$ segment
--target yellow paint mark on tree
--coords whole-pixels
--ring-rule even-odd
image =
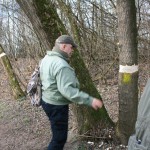
[[[130,83],[131,81],[131,74],[129,73],[124,73],[123,76],[123,82],[126,83]]]

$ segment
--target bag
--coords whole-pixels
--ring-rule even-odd
[[[40,65],[37,69],[36,67],[34,71],[31,76],[31,77],[27,86],[27,93],[31,100],[31,104],[34,106],[35,106],[39,107],[41,104],[41,95],[42,95],[41,91],[42,91],[41,87],[40,72]]]

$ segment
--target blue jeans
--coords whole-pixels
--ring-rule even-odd
[[[50,144],[49,142],[48,150],[63,150],[64,144],[66,143],[68,131],[68,114],[69,108],[68,110],[68,105],[55,105],[49,104],[43,101],[42,100],[42,105],[43,109],[48,117],[51,125],[52,134],[52,138]]]

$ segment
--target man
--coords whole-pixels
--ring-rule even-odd
[[[40,75],[42,83],[42,106],[51,123],[52,134],[53,134],[51,141],[48,147],[48,150],[63,150],[64,144],[66,143],[68,130],[68,104],[72,103],[72,102],[80,104],[84,104],[92,107],[96,110],[102,107],[102,101],[96,98],[94,98],[88,94],[84,92],[79,90],[79,83],[77,79],[73,68],[69,65],[68,60],[69,62],[69,58],[73,52],[73,48],[76,48],[77,46],[70,35],[63,35],[57,38],[55,44],[55,45],[52,51],[48,51],[46,56],[43,59],[41,63],[40,70]]]

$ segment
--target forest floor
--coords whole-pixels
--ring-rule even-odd
[[[51,133],[50,134],[49,124],[48,120],[41,107],[37,108],[31,106],[29,98],[23,101],[17,101],[13,99],[11,92],[7,75],[2,65],[0,65],[0,94],[1,92],[0,101],[0,150],[45,150],[49,142]],[[70,110],[69,127],[69,137],[67,142],[65,146],[65,150],[123,150],[127,149],[126,147],[117,143],[116,139],[101,139],[97,140],[91,139],[85,141],[81,141],[81,139],[75,135],[72,118],[73,118],[71,111]],[[117,81],[113,82],[109,81],[107,86],[102,84],[101,86],[97,85],[97,89],[101,92],[105,106],[112,120],[116,122],[118,118],[118,90]],[[33,69],[31,66],[34,64],[26,65],[30,62],[23,60],[16,62],[20,70],[15,72],[22,78],[21,81],[25,86],[29,78]],[[112,128],[112,134],[114,133]],[[111,131],[106,131],[109,132]]]

